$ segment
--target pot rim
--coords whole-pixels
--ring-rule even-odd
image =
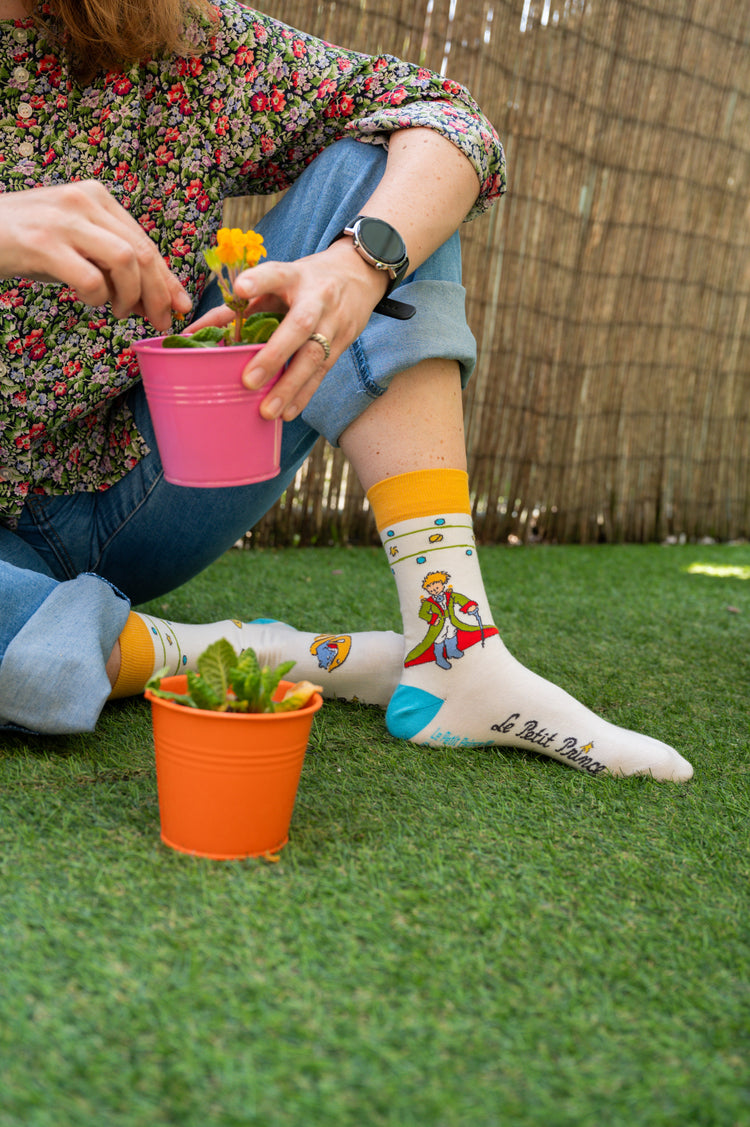
[[[319,692],[314,693],[309,702],[305,707],[280,713],[251,712],[243,713],[220,712],[206,709],[190,708],[177,702],[154,696],[147,688],[143,694],[150,704],[165,707],[172,711],[176,710],[183,714],[214,718],[218,720],[229,721],[256,720],[260,719],[287,720],[317,712],[322,706],[323,698]],[[178,692],[187,690],[187,678],[184,673],[162,678],[163,685],[172,691]],[[276,693],[282,693],[296,682],[281,679]]]
[[[189,346],[182,348],[175,348],[167,350],[162,350],[162,343],[167,335],[171,336],[180,334],[165,334],[161,336],[143,338],[132,343],[131,347],[136,351],[164,351],[180,353],[184,351],[195,354],[198,350]],[[210,345],[201,349],[202,352],[223,352],[230,351],[235,354],[245,351],[253,350],[257,351],[263,348],[265,342],[245,342],[240,344],[233,344],[229,346],[225,344]]]

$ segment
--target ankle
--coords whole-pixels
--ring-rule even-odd
[[[119,638],[115,643],[111,654],[105,665],[105,671],[113,689],[120,673],[121,663],[121,650]]]

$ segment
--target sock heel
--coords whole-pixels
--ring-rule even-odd
[[[388,705],[386,712],[386,723],[389,733],[397,738],[410,739],[431,723],[444,704],[444,699],[417,687],[400,685],[396,689]]]

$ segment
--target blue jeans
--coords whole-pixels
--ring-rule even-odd
[[[269,510],[292,480],[321,433],[334,445],[348,425],[385,391],[394,375],[423,359],[443,357],[458,360],[465,384],[475,364],[475,344],[465,319],[459,243],[457,234],[407,279],[396,295],[418,307],[414,319],[400,323],[375,313],[359,338],[335,364],[300,417],[283,426],[280,475],[268,482],[222,489],[186,489],[165,482],[142,385],[127,392],[135,420],[152,451],[118,483],[104,492],[30,497],[14,532],[0,525],[0,727],[59,734],[92,730],[111,689],[104,667],[128,616],[131,604],[150,600],[182,584],[222,554]],[[381,147],[346,140],[329,147],[308,168],[277,206],[258,225],[271,259],[291,261],[321,249],[359,212],[383,174],[385,155]],[[221,302],[214,286],[205,295],[196,315]]]

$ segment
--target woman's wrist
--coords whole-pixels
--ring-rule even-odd
[[[338,267],[347,273],[368,292],[372,293],[372,303],[373,309],[385,295],[390,280],[388,274],[367,263],[358,253],[350,236],[343,236],[322,252],[334,267]]]

